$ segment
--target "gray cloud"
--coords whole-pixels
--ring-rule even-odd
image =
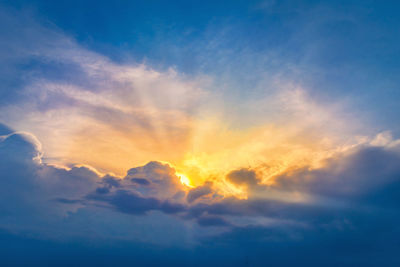
[[[254,170],[244,169],[244,168],[239,170],[235,170],[231,172],[226,176],[227,180],[234,184],[239,185],[245,185],[252,186],[256,185],[259,181],[256,173]]]
[[[302,169],[282,175],[276,179],[275,187],[287,191],[292,191],[303,192],[325,198],[335,199],[341,201],[356,201],[363,203],[380,201],[384,198],[392,198],[396,195],[388,192],[395,189],[400,180],[400,148],[397,146],[389,148],[381,147],[366,147],[358,148],[347,156],[329,160],[324,168],[313,170]]]
[[[187,195],[187,200],[190,204],[191,203],[200,198],[204,196],[210,195],[212,192],[211,185],[213,185],[209,182],[205,184],[205,185],[194,188],[189,191]]]

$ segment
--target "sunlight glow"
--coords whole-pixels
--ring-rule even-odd
[[[180,182],[184,185],[191,188],[195,187],[191,184],[191,183],[190,179],[185,175],[180,173],[176,173],[176,175],[180,178]]]
[[[29,111],[29,118],[11,111],[6,114],[9,118],[6,122],[16,129],[27,129],[43,141],[43,152],[47,157],[43,159],[46,164],[70,166],[77,162],[85,166],[91,166],[102,173],[113,173],[122,178],[130,168],[155,160],[169,165],[176,171],[184,191],[209,183],[218,196],[244,198],[248,197],[248,188],[233,185],[226,181],[226,176],[232,171],[244,168],[257,170],[260,184],[274,184],[274,178],[287,171],[304,167],[313,168],[320,167],[325,159],[353,144],[351,131],[347,134],[347,123],[336,119],[343,117],[336,110],[313,102],[301,88],[294,88],[284,83],[278,86],[286,89],[267,96],[262,96],[257,100],[246,100],[246,109],[238,113],[230,108],[234,104],[213,94],[206,82],[201,79],[187,79],[173,71],[159,72],[144,66],[119,66],[97,55],[87,54],[95,64],[88,64],[84,61],[78,61],[81,67],[94,77],[102,77],[109,82],[100,88],[87,89],[48,81],[42,81],[31,85],[32,89],[46,95],[61,95],[60,102],[65,98],[81,104],[77,107],[64,105],[45,112],[34,110]],[[78,49],[77,54],[86,54],[86,50]],[[325,126],[328,120],[330,127]],[[263,110],[267,106],[272,109]],[[89,80],[94,83],[98,80]]]

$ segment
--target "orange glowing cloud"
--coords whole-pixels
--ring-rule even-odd
[[[14,128],[34,133],[42,141],[45,154],[44,162],[66,166],[81,164],[92,166],[103,173],[112,172],[122,177],[128,169],[154,160],[167,162],[175,168],[182,183],[189,188],[199,186],[210,181],[217,194],[246,197],[246,190],[231,183],[224,178],[232,170],[243,168],[257,169],[264,184],[272,183],[275,176],[290,169],[308,167],[318,167],[323,160],[364,140],[355,134],[354,125],[341,117],[342,104],[321,106],[308,97],[306,90],[281,81],[274,81],[277,91],[247,99],[227,100],[215,90],[211,77],[189,77],[178,73],[174,70],[157,71],[144,65],[119,65],[99,55],[86,50],[72,43],[68,50],[68,56],[60,56],[54,51],[46,51],[48,57],[79,65],[87,82],[79,85],[41,79],[35,80],[24,89],[30,100],[17,107],[3,107],[1,111],[3,121]],[[246,108],[242,109],[244,101]]]

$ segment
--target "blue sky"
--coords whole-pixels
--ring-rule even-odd
[[[33,1],[15,0],[0,2],[0,212],[0,265],[11,266],[25,264],[41,266],[53,265],[104,266],[114,265],[229,266],[304,266],[396,266],[400,263],[398,238],[400,213],[397,206],[400,184],[400,129],[399,125],[400,29],[399,3],[392,1]]]
[[[195,75],[199,73],[225,77],[232,83],[229,90],[239,97],[248,96],[250,92],[261,86],[260,78],[265,73],[283,75],[297,83],[304,84],[319,101],[337,101],[344,98],[350,98],[355,110],[368,115],[379,130],[389,128],[399,134],[396,108],[399,96],[397,91],[399,65],[398,54],[398,26],[400,22],[397,15],[398,3],[391,1],[383,3],[379,1],[284,1],[232,1],[228,4],[222,1],[215,2],[193,1],[164,1],[141,3],[133,1],[71,1],[65,2],[41,1],[13,1],[4,5],[28,12],[42,23],[61,30],[89,49],[105,55],[118,62],[144,62],[157,69],[176,68],[179,72]]]

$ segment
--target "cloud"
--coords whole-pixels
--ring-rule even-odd
[[[123,179],[109,175],[103,175],[88,166],[74,166],[68,169],[49,165],[35,158],[42,153],[37,150],[37,146],[27,134],[12,133],[0,138],[0,229],[18,234],[28,232],[32,235],[51,240],[68,240],[72,238],[103,238],[137,240],[159,244],[164,243],[168,244],[179,237],[184,245],[192,242],[180,225],[180,220],[175,216],[187,208],[181,203],[185,195],[178,194],[162,198],[164,184],[172,186],[172,178],[180,179],[175,176],[168,177],[171,168],[164,164],[154,162],[138,168],[136,174],[151,176],[153,183],[149,192],[140,192],[141,187],[149,186],[132,182],[129,178]],[[158,231],[151,227],[149,222],[159,229],[163,228],[176,233],[180,227],[180,232],[170,236],[166,233],[153,234]],[[142,219],[133,221],[125,216],[140,215]],[[81,224],[85,221],[93,226],[89,230]],[[159,191],[160,197],[151,197]],[[109,232],[110,228],[120,228]],[[138,230],[132,230],[131,227],[138,227]],[[160,180],[166,178],[164,182]]]
[[[126,228],[121,229],[121,234],[128,233],[129,225],[141,225],[141,221],[148,223],[160,216],[160,223],[172,220],[172,225],[196,229],[195,240],[197,249],[212,246],[207,242],[214,242],[217,251],[229,243],[229,250],[240,244],[247,243],[249,247],[259,249],[265,246],[289,247],[304,247],[304,253],[314,250],[328,253],[317,244],[332,246],[333,241],[346,247],[357,246],[364,253],[378,247],[394,246],[390,237],[399,231],[400,214],[397,209],[400,171],[399,166],[400,153],[398,145],[378,146],[363,145],[327,160],[324,166],[317,169],[300,168],[275,177],[274,182],[268,185],[259,183],[261,174],[254,170],[242,169],[231,171],[227,176],[230,182],[252,186],[248,199],[239,199],[234,197],[212,198],[215,189],[208,183],[185,192],[172,166],[159,162],[150,162],[145,165],[129,169],[125,178],[100,174],[92,168],[83,166],[66,169],[49,165],[40,161],[41,154],[37,140],[28,134],[9,133],[2,137],[0,144],[0,208],[2,212],[0,218],[0,227],[12,232],[29,231],[53,240],[55,233],[50,232],[49,227],[59,231],[64,227],[66,236],[70,235],[86,222],[106,216],[112,225],[118,225],[124,216],[136,218],[131,222],[127,219]],[[277,197],[261,197],[275,194],[291,197],[300,194],[310,196],[306,201],[290,201]],[[109,238],[113,236],[113,231],[96,223],[93,232],[103,231]],[[162,235],[158,237],[149,231],[141,240],[156,240],[163,240]],[[342,259],[357,252],[339,250],[338,254]],[[246,253],[252,257],[260,257],[258,253],[246,249]],[[89,238],[84,230],[79,238]],[[389,239],[387,243],[378,240],[382,237]],[[134,236],[128,235],[130,239],[135,240]],[[364,262],[360,257],[357,262]]]
[[[3,83],[0,89],[0,120],[16,129],[23,129],[35,134],[44,143],[43,150],[46,154],[47,162],[66,165],[78,163],[90,165],[102,170],[112,171],[121,175],[129,167],[158,158],[165,159],[182,157],[193,127],[193,114],[206,94],[202,87],[205,81],[200,77],[191,77],[178,73],[173,69],[156,70],[145,64],[131,63],[117,63],[80,45],[73,39],[55,27],[38,23],[30,13],[0,7],[0,24],[13,26],[0,28],[2,36],[8,36],[7,41],[0,44],[0,80],[10,80],[11,85]],[[92,153],[81,148],[91,146]],[[18,36],[11,28],[18,29]],[[121,148],[116,151],[117,146]]]
[[[191,203],[202,197],[206,196],[212,193],[213,192],[211,188],[212,184],[213,183],[209,182],[202,186],[199,186],[190,190],[187,195],[187,200],[190,204]]]
[[[117,178],[110,175],[101,176],[98,172],[89,167],[83,166],[66,169],[42,163],[40,159],[42,152],[38,149],[41,145],[36,143],[37,139],[26,133],[12,133],[2,137],[0,144],[0,159],[1,179],[3,195],[3,201],[10,198],[16,201],[6,209],[23,216],[27,212],[28,206],[36,205],[35,209],[41,209],[43,205],[52,209],[40,213],[54,212],[58,209],[71,212],[84,205],[90,205],[88,201],[96,201],[106,203],[119,211],[132,214],[143,214],[151,210],[158,210],[171,214],[183,211],[185,207],[177,202],[182,202],[182,191],[183,187],[175,173],[175,170],[168,165],[157,162],[150,162],[143,166],[130,169],[124,179]],[[13,206],[16,202],[21,204],[18,208]]]
[[[205,215],[261,216],[292,220],[308,220],[310,212],[321,212],[321,219],[323,213],[335,210],[344,212],[356,205],[361,209],[380,208],[383,204],[387,210],[392,208],[397,199],[396,191],[398,187],[400,171],[399,166],[400,152],[398,146],[390,147],[362,146],[334,158],[329,159],[323,167],[316,169],[300,168],[275,177],[272,184],[260,184],[261,178],[254,170],[242,169],[229,172],[226,179],[236,185],[244,185],[252,186],[247,200],[233,197],[217,198],[213,199],[212,195],[217,193],[210,182],[198,187],[188,190],[181,184],[174,168],[167,164],[156,162],[150,162],[146,165],[129,169],[125,178],[118,178],[111,175],[102,175],[91,168],[84,166],[67,169],[55,167],[41,162],[38,140],[27,134],[12,133],[2,137],[0,149],[3,189],[9,188],[3,192],[18,200],[19,195],[13,192],[32,191],[30,204],[37,202],[38,206],[49,200],[58,200],[66,207],[71,204],[71,211],[82,205],[91,205],[95,202],[103,203],[122,212],[142,215],[152,210],[157,210],[172,214],[177,213],[185,213],[185,217],[199,218]],[[284,200],[279,194],[288,198],[303,195],[309,197],[296,201]],[[198,200],[206,198],[207,202],[198,202]],[[46,205],[53,205],[50,201]]]
[[[132,178],[131,181],[138,184],[143,185],[149,185],[152,183],[148,180],[143,178]]]
[[[143,215],[152,210],[160,210],[166,213],[176,213],[184,210],[184,206],[179,204],[173,203],[166,201],[162,201],[158,199],[150,197],[146,198],[140,196],[140,195],[130,191],[118,190],[113,193],[108,195],[105,195],[110,192],[100,193],[97,190],[97,195],[89,195],[89,198],[99,201],[103,201],[109,204],[117,209],[118,211],[131,214],[139,215]]]
[[[236,170],[229,173],[226,177],[230,182],[236,185],[242,185],[253,186],[258,184],[259,180],[254,170],[242,169],[238,170]]]
[[[396,246],[394,240],[385,245],[380,236],[390,239],[389,231],[398,233],[399,214],[397,210],[399,183],[399,142],[386,133],[378,134],[376,138],[358,137],[354,134],[354,123],[342,119],[343,104],[322,105],[310,98],[305,89],[275,78],[273,85],[283,91],[278,94],[235,102],[218,101],[219,96],[204,89],[208,82],[198,77],[188,77],[173,70],[155,70],[145,64],[118,63],[82,47],[73,39],[55,29],[46,28],[23,16],[17,21],[5,13],[0,18],[16,26],[2,29],[10,41],[0,43],[1,51],[11,49],[12,53],[1,53],[0,71],[1,76],[24,77],[13,87],[1,87],[0,119],[23,131],[16,132],[0,124],[0,228],[16,233],[28,233],[46,239],[72,239],[139,240],[144,243],[187,244],[210,248],[215,240],[216,251],[229,244],[228,248],[237,252],[242,243],[250,246],[243,251],[255,257],[266,257],[261,253],[251,252],[251,247],[263,251],[277,247],[288,253],[287,244],[297,250],[305,243],[308,250],[328,253],[329,249],[319,249],[319,245],[351,247],[349,243],[368,253],[375,239],[381,247]],[[189,176],[195,187],[190,189],[180,183],[176,170]],[[271,254],[269,260],[277,262],[280,257]],[[196,109],[207,103],[206,110]],[[8,85],[9,78],[1,77]],[[249,118],[262,118],[249,122]],[[352,255],[344,252],[341,257]]]
[[[304,29],[332,28],[342,29],[343,25],[356,25],[346,18],[327,12],[314,23],[313,11],[327,11],[322,7],[306,12],[305,26],[294,34],[294,40],[265,56],[253,51],[248,56],[240,45],[232,51],[230,39],[215,33],[213,38],[201,41],[196,49],[206,48],[206,54],[218,56],[204,59],[206,68],[218,65],[245,73],[231,78],[221,69],[223,78],[210,86],[208,78],[187,76],[173,69],[155,69],[144,63],[117,62],[89,50],[54,26],[42,26],[26,13],[0,9],[0,32],[4,40],[0,44],[0,120],[22,131],[16,131],[0,124],[0,248],[4,252],[6,265],[12,246],[19,248],[16,260],[48,260],[50,265],[60,265],[50,254],[66,265],[72,265],[69,242],[74,246],[90,242],[92,250],[71,251],[80,255],[80,264],[115,265],[173,265],[264,266],[268,265],[343,266],[399,266],[399,238],[400,142],[385,131],[374,138],[359,136],[355,129],[370,131],[359,118],[354,119],[342,103],[319,103],[305,89],[284,79],[297,72],[293,80],[311,79],[302,70],[320,77],[342,78],[357,71],[324,73],[324,68],[309,65],[321,45],[304,46]],[[298,46],[302,51],[310,50],[303,59],[296,56],[285,63],[277,57]],[[190,177],[192,189],[182,185],[176,171]],[[242,50],[243,55],[234,56],[235,63],[223,58],[227,51],[230,55]],[[256,69],[275,69],[272,73],[251,72]],[[289,29],[300,20],[295,19],[285,26]],[[271,10],[280,12],[281,5],[273,5]],[[93,254],[93,244],[103,248]],[[158,263],[155,255],[167,260]],[[227,34],[239,39],[233,30]],[[175,246],[191,247],[182,251]],[[300,67],[289,62],[302,62]],[[277,87],[277,96],[270,87]],[[120,259],[131,257],[128,263]]]
[[[143,194],[147,196],[152,196],[157,197],[162,199],[166,199],[171,198],[179,193],[179,191],[184,190],[184,186],[180,183],[180,180],[176,174],[176,171],[170,165],[159,163],[161,162],[152,161],[143,166],[129,169],[126,176],[122,181],[124,188],[130,187],[134,188]]]
[[[277,177],[275,181],[274,187],[289,191],[299,191],[314,195],[332,199],[365,202],[371,193],[375,195],[374,201],[378,201],[380,197],[384,197],[384,193],[380,196],[374,194],[378,192],[396,188],[400,175],[400,167],[398,163],[400,160],[400,151],[398,146],[394,147],[372,147],[368,146],[355,149],[347,156],[329,160],[324,168],[313,170],[302,169]],[[395,196],[389,193],[387,196]]]
[[[38,229],[42,228],[49,218],[61,218],[71,212],[73,212],[83,205],[82,199],[90,192],[95,189],[98,177],[97,173],[86,167],[74,167],[68,170],[59,168],[44,164],[41,161],[42,152],[39,150],[40,146],[32,135],[25,133],[12,133],[2,137],[4,138],[0,142],[0,203],[1,216],[0,223],[0,227],[8,229],[12,231],[22,231],[28,229]]]
[[[224,76],[199,73],[188,75],[173,69],[157,69],[144,62],[133,62],[125,58],[118,62],[90,50],[73,38],[54,26],[38,22],[31,13],[2,9],[1,19],[2,25],[13,25],[2,29],[3,36],[8,36],[1,45],[1,61],[1,77],[17,81],[13,86],[3,86],[1,92],[8,96],[1,99],[6,102],[0,106],[0,120],[15,128],[35,134],[43,142],[44,162],[66,166],[81,164],[92,166],[103,173],[112,172],[122,177],[127,169],[154,160],[172,163],[182,173],[190,172],[190,177],[195,186],[203,184],[210,176],[222,178],[213,185],[223,191],[225,187],[224,175],[230,171],[245,167],[253,168],[262,163],[273,167],[268,169],[271,176],[297,165],[307,166],[318,162],[346,145],[356,144],[353,127],[360,118],[349,120],[349,114],[342,103],[320,104],[307,93],[307,89],[284,79],[280,75],[262,73],[253,94],[232,94],[233,88],[239,86],[232,84],[233,78],[241,80],[245,75]],[[220,42],[218,34],[210,39]],[[243,60],[248,59],[244,54]]]
[[[146,164],[146,165],[129,169],[126,176],[120,179],[109,176],[101,179],[98,183],[99,185],[95,192],[90,193],[86,199],[103,202],[121,212],[138,215],[143,215],[152,210],[158,210],[170,214],[178,213],[184,211],[185,207],[182,203],[184,194],[183,187],[175,173],[175,170],[167,164],[153,161]]]

